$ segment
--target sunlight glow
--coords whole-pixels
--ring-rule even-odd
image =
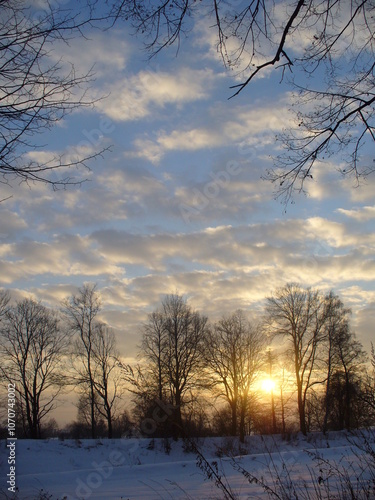
[[[262,390],[266,392],[270,392],[274,390],[275,386],[275,381],[269,378],[262,381]]]

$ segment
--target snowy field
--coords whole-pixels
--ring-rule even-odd
[[[187,451],[183,441],[169,441],[171,448],[168,454],[165,450],[165,441],[156,439],[86,440],[56,440],[39,441],[23,440],[17,441],[15,450],[17,495],[13,495],[8,491],[9,467],[9,448],[6,441],[1,441],[1,475],[0,498],[67,500],[89,499],[148,499],[218,499],[225,498],[224,494],[197,464],[196,454]],[[198,440],[198,447],[207,461],[203,465],[207,468],[209,463],[221,475],[223,483],[231,485],[232,498],[247,499],[270,498],[259,481],[264,481],[274,491],[280,482],[284,484],[284,498],[296,498],[294,488],[298,488],[298,498],[343,498],[334,492],[334,484],[339,476],[339,489],[350,476],[357,491],[353,498],[375,498],[375,483],[369,495],[363,497],[360,489],[363,482],[374,481],[374,456],[354,444],[356,440],[362,441],[363,437],[357,438],[341,433],[329,433],[327,439],[320,434],[312,434],[307,437],[296,435],[287,440],[282,440],[279,436],[271,437],[252,436],[247,439],[245,447],[238,449],[238,442],[227,438],[210,438]],[[375,450],[374,435],[366,433],[365,443]],[[234,462],[224,454],[232,452],[235,457]],[[252,476],[236,470],[241,467]],[[254,474],[257,480],[252,480]]]

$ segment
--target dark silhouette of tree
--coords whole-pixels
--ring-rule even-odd
[[[168,377],[166,367],[166,361],[164,357],[167,344],[167,334],[164,313],[158,310],[150,314],[148,318],[148,322],[144,325],[144,333],[142,338],[141,349],[142,353],[147,353],[147,359],[149,363],[149,369],[152,368],[152,377],[155,377],[156,385],[155,389],[151,392],[155,392],[154,397],[158,397],[160,401],[166,400],[168,383]]]
[[[307,434],[306,415],[306,407],[308,392],[313,385],[323,382],[314,377],[319,348],[325,339],[325,333],[323,329],[325,318],[324,302],[318,291],[304,288],[296,284],[288,284],[282,288],[278,289],[273,296],[267,298],[266,311],[267,321],[270,334],[274,337],[282,337],[288,346],[288,351],[293,362],[296,384],[300,430],[303,434]]]
[[[124,410],[116,416],[113,423],[113,437],[120,438],[125,437],[131,437],[134,431],[135,426],[131,415],[128,410]]]
[[[348,335],[349,329],[349,318],[351,311],[345,307],[342,301],[332,291],[325,297],[326,319],[324,327],[326,334],[326,351],[325,358],[327,376],[326,376],[325,399],[324,419],[322,427],[324,433],[328,428],[328,421],[332,406],[332,397],[335,393],[331,387],[332,376],[336,373],[336,382],[338,382],[337,375],[337,370],[340,370],[342,366],[341,355],[343,348],[342,342],[352,342],[351,335]]]
[[[157,387],[156,378],[153,370],[153,366],[147,363],[147,362],[133,366],[129,364],[125,364],[120,361],[119,364],[121,368],[123,378],[126,383],[127,390],[133,395],[134,407],[132,413],[134,419],[139,429],[145,434],[151,434],[155,437],[165,437],[168,432],[169,424],[168,420],[173,409],[163,413],[159,406],[166,404],[166,398],[160,399]]]
[[[68,343],[68,334],[60,328],[57,314],[31,299],[26,299],[8,308],[1,326],[0,348],[2,361],[0,371],[3,379],[10,383],[15,384],[18,397],[19,408],[23,414],[24,425],[27,436],[34,439],[41,437],[41,422],[56,406],[58,397],[67,381],[63,371],[62,360],[67,351]]]
[[[73,65],[65,69],[61,62],[55,62],[50,55],[53,45],[60,42],[68,43],[72,38],[83,35],[84,31],[95,23],[103,22],[104,18],[96,17],[93,8],[94,4],[88,1],[71,8],[54,3],[46,2],[41,10],[35,5],[14,0],[1,0],[0,5],[0,173],[2,183],[27,182],[42,182],[50,185],[55,189],[82,182],[83,178],[76,179],[71,172],[82,166],[88,169],[87,162],[103,151],[97,151],[85,156],[81,154],[70,155],[58,154],[44,162],[28,158],[26,154],[37,147],[33,139],[35,135],[51,128],[70,112],[78,108],[92,106],[94,101],[87,97],[85,91],[93,77],[92,73],[78,75]]]
[[[354,371],[337,370],[333,373],[331,383],[329,396],[330,402],[327,429],[340,430],[346,429],[351,430],[370,426],[374,425],[374,413],[369,406],[365,403],[363,395],[365,390],[363,383],[363,373],[362,376]]]
[[[356,338],[355,334],[351,332],[349,326],[339,330],[336,340],[337,360],[336,369],[333,375],[334,379],[331,383],[330,391],[327,394],[329,405],[330,420],[338,425],[340,429],[351,429],[358,426],[357,422],[355,421],[358,414],[363,412],[364,408],[359,408],[361,399],[363,370],[367,357],[362,345]]]
[[[241,442],[244,442],[245,434],[246,415],[248,414],[250,399],[250,391],[264,361],[265,338],[260,331],[249,322],[242,311],[239,310],[229,316],[224,317],[208,331],[204,351],[205,364],[208,370],[209,386],[222,398],[228,403],[231,409],[231,432],[233,436],[239,434]]]
[[[175,420],[175,437],[181,435],[181,429],[183,428],[182,415],[182,406],[187,403],[185,396],[191,394],[196,389],[202,367],[202,349],[207,322],[207,318],[192,310],[183,297],[176,294],[172,294],[167,296],[163,301],[162,306],[166,335],[166,343],[164,363],[167,371],[167,380],[168,380],[171,402],[176,408],[174,416]]]
[[[99,414],[104,417],[107,425],[107,435],[110,440],[113,436],[113,423],[116,404],[121,394],[121,383],[120,374],[118,366],[118,354],[114,332],[100,322],[94,329],[92,341],[92,359],[94,387],[98,398],[96,405]]]
[[[149,316],[148,321],[144,326],[140,355],[142,362],[134,367],[127,365],[122,366],[125,380],[130,384],[130,390],[136,395],[136,401],[142,405],[143,413],[146,418],[153,419],[155,426],[164,433],[171,433],[175,439],[184,434],[183,410],[191,401],[197,389],[202,368],[202,350],[206,328],[207,318],[192,310],[183,297],[177,294],[172,294],[165,297],[160,308]]]
[[[97,319],[101,309],[101,301],[96,284],[85,284],[78,292],[63,302],[63,311],[70,331],[77,335],[71,351],[73,373],[72,378],[73,382],[83,394],[84,402],[90,405],[90,415],[91,437],[95,438],[97,434],[97,421],[104,418],[107,425],[107,438],[113,438],[113,420],[117,402],[122,393],[120,371],[118,365],[118,354],[114,332]]]
[[[296,190],[303,190],[305,182],[313,177],[314,167],[334,155],[346,165],[341,168],[342,175],[354,174],[358,179],[374,172],[373,162],[360,155],[362,147],[368,144],[372,146],[375,139],[374,120],[375,93],[374,88],[374,30],[373,2],[369,0],[330,1],[292,0],[283,3],[252,0],[246,3],[210,1],[206,2],[166,0],[125,2],[113,0],[113,13],[116,18],[126,19],[146,41],[146,47],[153,54],[181,41],[181,35],[189,36],[195,19],[206,20],[207,29],[216,30],[217,48],[226,67],[237,70],[236,75],[243,75],[243,82],[233,86],[234,95],[238,95],[260,75],[264,76],[274,70],[294,92],[294,97],[296,126],[279,137],[285,147],[285,153],[275,159],[275,168],[264,176],[276,184],[276,193],[287,202]]]
[[[100,402],[99,396],[94,392],[94,405],[92,405],[92,401],[91,399],[92,395],[89,391],[80,393],[76,406],[77,408],[77,420],[72,425],[72,433],[74,438],[92,438],[92,407],[94,407],[95,431],[96,437],[101,437],[106,434],[105,423],[105,419],[99,410]]]
[[[91,437],[96,439],[96,413],[95,402],[97,397],[95,385],[95,362],[94,341],[95,331],[97,327],[97,316],[101,308],[101,301],[98,293],[96,284],[86,284],[78,290],[78,293],[74,294],[63,302],[63,313],[66,319],[69,330],[78,336],[74,345],[73,354],[74,360],[78,360],[78,364],[74,364],[77,380],[77,384],[81,386],[83,391],[89,391],[90,410],[91,420]]]

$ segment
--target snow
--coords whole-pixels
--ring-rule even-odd
[[[17,499],[47,498],[51,500],[114,499],[190,499],[199,500],[224,498],[222,491],[204,473],[197,465],[197,456],[192,452],[187,452],[183,440],[169,442],[171,448],[169,454],[165,451],[163,439],[81,440],[65,440],[51,439],[39,441],[21,440],[16,441],[16,485],[18,489]],[[289,491],[284,498],[293,498],[293,487],[290,478],[309,496],[299,498],[314,498],[314,488],[327,489],[327,484],[334,484],[334,477],[329,479],[328,469],[340,468],[341,473],[359,477],[360,472],[373,478],[370,468],[358,465],[367,456],[353,443],[356,438],[346,433],[329,433],[328,438],[319,433],[305,437],[297,433],[288,440],[282,440],[280,436],[250,436],[240,450],[238,441],[228,438],[207,438],[197,440],[198,448],[209,463],[218,469],[224,483],[228,482],[234,497],[241,499],[269,498],[259,481],[265,480],[271,488],[277,488],[277,480],[283,480],[284,490]],[[9,470],[7,441],[1,441],[0,471],[1,475],[0,498],[13,498],[6,483]],[[245,475],[237,470],[239,466],[258,479],[250,483]],[[375,450],[374,434],[366,432],[367,440]],[[230,457],[224,455],[228,452],[235,453],[235,468]]]

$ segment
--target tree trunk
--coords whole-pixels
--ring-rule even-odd
[[[329,407],[330,407],[329,403],[330,385],[330,376],[328,376],[326,388],[325,407],[325,412],[323,424],[323,434],[326,434],[328,425]]]
[[[241,403],[240,422],[240,427],[239,432],[240,442],[243,443],[245,442],[245,419],[246,407],[246,403]]]
[[[306,418],[305,411],[305,407],[302,395],[302,387],[300,383],[298,383],[298,388],[297,386],[298,394],[298,407],[299,415],[300,427],[300,431],[304,434],[302,435],[307,435]]]
[[[232,436],[236,436],[237,434],[237,401],[235,400],[231,402],[232,424],[231,422],[231,432]]]
[[[326,386],[325,408],[325,412],[323,424],[323,434],[326,434],[327,430],[328,423],[329,409],[329,400],[331,376],[332,366],[331,368],[332,363],[331,346],[331,334],[330,336],[330,343],[328,357],[327,381]]]
[[[273,434],[276,434],[277,430],[276,415],[275,409],[274,394],[272,389],[271,392],[271,403],[272,421],[272,430]]]
[[[91,380],[91,395],[90,399],[91,409],[91,435],[92,439],[96,439],[96,427],[95,408],[95,394],[93,385]]]
[[[107,417],[108,435],[108,439],[112,439],[113,435],[112,417],[110,409],[107,412]]]
[[[176,394],[175,399],[176,405],[174,409],[173,421],[173,439],[177,441],[179,437],[183,436],[182,414],[181,413],[181,395],[179,391],[177,391]]]
[[[284,436],[286,432],[285,414],[285,409],[283,397],[282,390],[281,391],[281,409],[282,427],[282,432]]]
[[[346,369],[345,370],[345,401],[344,416],[345,428],[348,430],[352,429],[351,428],[351,393],[352,389],[351,387],[349,375]]]

